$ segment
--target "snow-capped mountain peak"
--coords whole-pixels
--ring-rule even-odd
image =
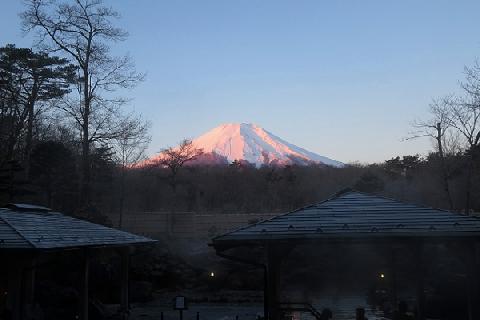
[[[249,123],[227,123],[219,126],[192,140],[195,147],[200,148],[206,153],[215,153],[226,158],[230,162],[237,160],[244,160],[259,166],[263,164],[301,164],[318,163],[333,166],[343,166],[343,163],[314,153],[294,145],[265,130],[257,125]]]

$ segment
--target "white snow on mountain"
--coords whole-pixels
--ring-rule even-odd
[[[343,166],[343,163],[317,154],[306,150],[290,143],[254,124],[246,124],[228,123],[219,126],[192,140],[195,147],[200,148],[206,153],[214,153],[226,157],[228,161],[232,162],[235,160],[245,160],[257,166],[264,164],[280,165],[291,164],[303,164],[316,163],[339,167]]]

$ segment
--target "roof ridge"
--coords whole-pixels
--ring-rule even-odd
[[[351,193],[356,191],[356,190],[350,187],[346,187],[348,188],[344,188],[336,192],[333,196],[334,197],[339,197],[345,194]]]
[[[334,199],[341,196],[342,195],[350,192],[354,192],[354,190],[350,188],[346,188],[332,195],[326,199],[325,200],[304,206],[285,213],[281,213],[270,218],[251,224],[246,225],[223,234],[216,236],[210,240],[214,240],[221,237],[226,236],[232,233],[239,231],[264,223],[274,220],[274,219],[288,215],[305,209],[322,204],[326,202]]]
[[[13,229],[16,233],[20,235],[22,239],[23,239],[30,244],[33,248],[37,248],[35,244],[29,239],[13,225],[12,224],[12,223],[8,221],[8,217],[7,219],[0,211],[0,216],[5,223]],[[12,211],[9,209],[5,210],[3,211]]]
[[[16,212],[9,209],[0,209],[0,220],[5,222],[7,228],[12,228],[9,234],[16,234],[23,244],[23,248],[42,250],[69,248],[114,246],[117,245],[130,245],[153,242],[156,241],[146,237],[81,219],[57,213],[45,215],[41,215],[31,212]]]
[[[33,214],[33,211],[41,213],[45,213],[53,211],[52,210],[52,209],[47,207],[33,204],[25,203],[9,203],[4,206],[4,207],[13,211],[22,212],[32,212]]]
[[[476,216],[466,214],[462,214],[462,213],[449,210],[430,206],[423,204],[413,203],[415,202],[401,200],[393,198],[383,195],[375,193],[368,193],[361,191],[356,190],[351,188],[350,192],[355,192],[368,196],[380,198],[388,200],[397,203],[408,205],[416,206],[416,207],[428,209],[440,211],[456,215],[473,217],[478,219],[478,217]],[[338,196],[340,196],[347,193],[347,192],[344,193]]]
[[[406,202],[381,195],[367,193],[351,189],[344,189],[325,200],[313,205],[306,206],[230,232],[213,238],[213,246],[224,241],[249,240],[267,241],[274,240],[331,238],[360,237],[372,239],[379,236],[386,237],[478,237],[480,233],[480,225],[478,217]],[[291,232],[295,227],[298,222],[299,229]],[[317,206],[312,209],[307,209],[313,206]],[[349,226],[352,222],[351,232]],[[327,203],[331,201],[331,206]]]

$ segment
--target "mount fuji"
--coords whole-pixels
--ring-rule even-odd
[[[257,166],[265,165],[280,165],[297,164],[301,165],[316,164],[322,164],[337,167],[343,167],[343,163],[315,153],[306,150],[290,143],[254,124],[246,123],[228,123],[219,126],[192,140],[193,145],[197,148],[202,149],[205,154],[210,156],[203,156],[200,162],[204,163],[210,159],[218,159],[218,155],[229,162],[238,161],[246,161]]]

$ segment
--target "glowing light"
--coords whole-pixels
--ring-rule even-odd
[[[213,273],[212,271],[210,274],[210,277],[214,277],[215,275],[214,271]]]
[[[381,279],[385,278],[385,274],[384,273],[380,273],[380,278],[383,278]]]

